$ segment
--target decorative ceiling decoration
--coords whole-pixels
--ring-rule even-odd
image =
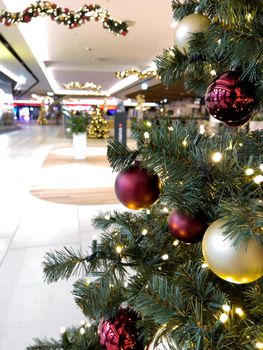
[[[82,25],[87,22],[91,21],[102,22],[103,28],[115,34],[125,36],[128,32],[128,24],[124,21],[115,19],[110,15],[109,11],[98,5],[85,5],[77,11],[74,11],[67,8],[63,8],[58,6],[54,3],[47,1],[38,1],[29,6],[21,12],[10,12],[4,9],[0,11],[0,22],[8,26],[20,23],[29,23],[34,18],[40,16],[48,16],[59,24],[66,25],[69,29],[73,29]]]
[[[132,75],[137,75],[139,79],[145,79],[150,77],[154,77],[158,78],[157,71],[155,70],[149,70],[145,72],[142,72],[134,68],[128,68],[130,69],[120,72],[116,72],[115,74],[116,78],[120,79],[124,79]]]
[[[72,90],[76,89],[79,90],[85,90],[94,92],[99,93],[101,93],[101,85],[98,85],[92,82],[87,82],[83,83],[77,82],[71,82],[67,84],[62,85],[67,89]]]
[[[31,96],[32,98],[40,103],[45,104],[51,104],[55,101],[54,100],[52,97],[48,96],[33,94]]]

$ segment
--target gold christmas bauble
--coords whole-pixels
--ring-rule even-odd
[[[221,219],[212,223],[207,229],[203,238],[202,249],[205,260],[211,270],[218,276],[226,281],[238,284],[243,284],[253,282],[263,276],[263,248],[253,237],[248,240],[247,248],[243,247],[239,248],[233,247],[233,239],[227,238],[223,233],[226,229],[222,227],[226,222],[226,220]]]
[[[194,33],[203,32],[207,30],[210,24],[210,21],[208,17],[202,14],[198,13],[194,13],[184,17],[177,25],[175,29],[175,45],[177,46],[178,50],[184,54],[186,54],[189,50],[189,42],[188,44],[191,34]]]

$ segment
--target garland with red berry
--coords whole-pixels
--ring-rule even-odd
[[[7,26],[20,23],[29,23],[34,18],[40,16],[49,16],[52,20],[64,25],[71,29],[78,27],[91,20],[98,22],[98,21],[102,22],[104,29],[116,34],[125,36],[128,32],[128,26],[126,22],[112,18],[109,11],[98,5],[85,5],[77,11],[74,11],[67,8],[63,8],[58,6],[54,3],[47,1],[37,1],[36,3],[32,4],[23,11],[19,12],[10,12],[6,10],[0,10],[0,22]]]

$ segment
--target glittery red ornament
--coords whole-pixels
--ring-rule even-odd
[[[208,226],[206,216],[202,213],[197,214],[195,217],[190,217],[186,215],[179,213],[175,210],[171,212],[171,213],[168,219],[169,230],[175,238],[181,241],[188,243],[196,243],[202,240],[202,238]]]
[[[143,350],[143,346],[138,340],[138,331],[136,328],[136,322],[138,318],[136,313],[130,309],[120,309],[116,317],[106,320],[101,320],[99,326],[98,330],[100,339],[100,345],[106,350]]]
[[[240,73],[236,71],[228,71],[218,76],[208,87],[205,96],[205,101],[207,109],[212,116],[230,126],[240,126],[247,122],[256,104],[256,99],[253,92],[254,88],[253,84],[245,80],[240,80]]]
[[[148,173],[145,169],[141,169],[137,164],[132,166],[127,170],[120,172],[116,179],[115,184],[115,192],[117,197],[122,204],[131,209],[138,210],[143,208],[147,208],[153,204],[158,198],[160,193],[160,182],[158,176]]]

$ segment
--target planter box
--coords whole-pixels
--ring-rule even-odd
[[[261,130],[263,129],[263,121],[250,121],[249,123],[249,127],[250,131]]]
[[[87,137],[86,132],[84,133],[73,133],[73,155],[76,160],[81,160],[86,159],[87,147],[86,141],[87,143]]]

